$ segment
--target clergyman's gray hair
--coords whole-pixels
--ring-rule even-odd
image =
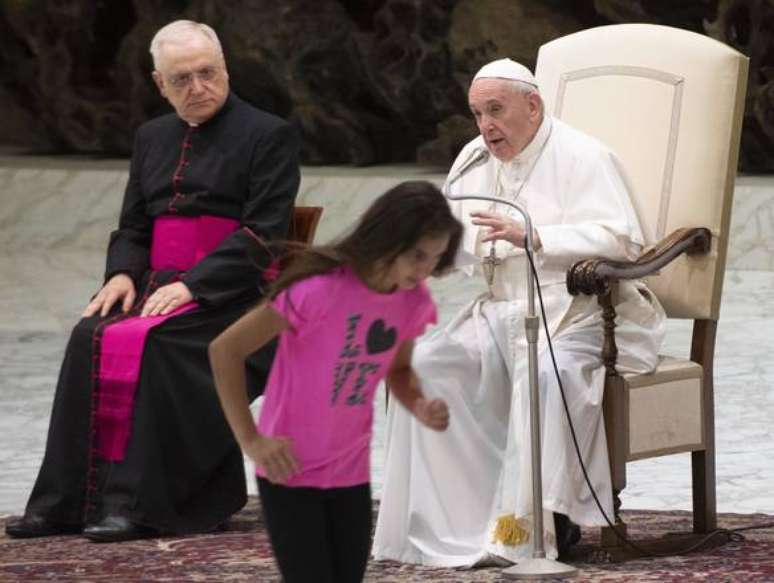
[[[150,52],[153,59],[154,69],[157,69],[158,62],[161,50],[165,43],[170,43],[179,42],[181,38],[191,34],[200,34],[207,38],[214,46],[220,55],[223,56],[222,46],[215,31],[206,24],[188,20],[177,20],[166,25],[157,31],[150,44]]]

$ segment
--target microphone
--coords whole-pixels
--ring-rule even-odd
[[[490,155],[489,150],[484,146],[478,146],[480,147],[474,148],[467,160],[461,165],[452,178],[447,178],[446,185],[447,189],[473,167],[478,165],[487,161]]]

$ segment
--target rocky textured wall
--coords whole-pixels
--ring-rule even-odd
[[[39,152],[128,154],[134,129],[145,120],[169,109],[152,84],[148,44],[155,30],[176,17],[208,22],[220,33],[234,90],[249,101],[290,120],[302,131],[304,161],[309,164],[349,163],[358,165],[409,160],[446,165],[476,130],[467,111],[465,90],[471,76],[482,63],[505,54],[533,67],[539,45],[554,38],[595,25],[625,22],[657,22],[705,33],[742,51],[752,59],[740,168],[747,171],[774,171],[774,0],[356,0],[0,0],[0,144],[20,146]]]

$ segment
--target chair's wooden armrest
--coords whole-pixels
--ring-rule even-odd
[[[683,253],[691,255],[707,253],[710,249],[711,233],[708,228],[682,228],[676,230],[633,262],[621,262],[602,259],[588,259],[577,262],[568,271],[566,277],[567,289],[571,295],[585,294],[592,295],[602,295],[609,291],[611,283],[621,280],[641,278],[654,273]]]

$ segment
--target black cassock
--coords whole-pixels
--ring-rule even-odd
[[[96,377],[99,315],[79,321],[71,335],[57,385],[44,459],[26,513],[37,513],[54,522],[81,525],[98,521],[108,513],[119,513],[137,523],[176,533],[203,531],[215,527],[246,504],[246,489],[242,455],[226,422],[212,381],[207,352],[209,341],[260,299],[261,267],[267,266],[270,258],[256,254],[255,242],[243,228],[233,232],[211,253],[186,272],[150,271],[150,244],[154,218],[164,215],[191,217],[210,215],[235,219],[266,240],[285,238],[299,183],[299,143],[295,130],[281,119],[257,110],[231,93],[222,109],[206,123],[192,128],[173,113],[150,121],[138,130],[118,229],[110,235],[105,280],[122,271],[132,276],[139,296],[132,313],[139,313],[141,301],[161,285],[182,278],[201,307],[192,312],[170,318],[149,332],[142,358],[129,443],[123,462],[104,462],[95,450]],[[273,357],[273,345],[253,355],[247,364],[251,399],[261,392]],[[121,313],[117,305],[111,316]]]

